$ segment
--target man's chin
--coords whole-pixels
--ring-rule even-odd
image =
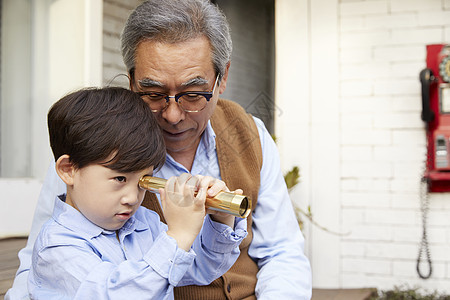
[[[192,152],[194,155],[197,149],[198,143],[199,142],[193,142],[193,140],[189,141],[184,141],[183,143],[179,142],[175,143],[173,141],[169,141],[165,141],[166,145],[166,149],[167,153],[171,155],[171,156],[183,154]]]
[[[189,147],[186,145],[171,145],[171,144],[166,142],[166,149],[167,153],[171,154],[174,153],[174,154],[181,153],[185,152]]]

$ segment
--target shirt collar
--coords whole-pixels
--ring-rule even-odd
[[[202,136],[201,143],[202,143],[204,148],[208,154],[212,151],[216,149],[216,135],[211,125],[211,121],[209,119],[208,122],[204,132]]]

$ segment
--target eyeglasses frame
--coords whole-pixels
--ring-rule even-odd
[[[196,110],[185,110],[181,105],[179,101],[180,98],[185,95],[190,94],[197,94],[202,96],[206,99],[208,103],[213,96],[215,91],[219,77],[220,74],[217,74],[216,78],[214,83],[213,90],[209,92],[205,91],[192,91],[179,93],[173,96],[168,95],[164,93],[154,92],[135,92],[140,96],[144,96],[154,94],[158,95],[163,96],[166,101],[165,103],[166,103],[165,107],[159,110],[150,109],[155,113],[164,110],[168,107],[168,103],[172,97],[175,101],[183,111],[188,112],[199,112],[203,110],[206,106],[206,104],[202,109]]]

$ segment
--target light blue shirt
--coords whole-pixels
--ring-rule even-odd
[[[303,252],[304,246],[304,239],[298,225],[280,167],[280,162],[277,148],[272,138],[265,128],[263,122],[254,117],[258,129],[262,148],[263,160],[260,179],[261,184],[259,192],[258,201],[253,213],[253,239],[249,249],[249,255],[257,262],[259,269],[255,293],[259,299],[296,299],[303,300],[311,298],[312,288],[310,262]],[[56,174],[53,163],[49,169],[38,202],[27,246],[19,252],[20,266],[12,288],[8,292],[5,299],[27,299],[26,288],[26,281],[31,263],[31,251],[39,229],[42,225],[51,215],[53,204],[51,200],[57,195],[65,192],[65,186]],[[221,178],[216,152],[215,134],[209,122],[197,150],[191,173],[194,174],[209,175],[216,178]],[[189,171],[168,156],[166,163],[156,175],[165,178]]]
[[[201,231],[189,252],[177,247],[176,241],[166,234],[167,226],[161,222],[159,216],[154,212],[142,207],[130,218],[118,232],[105,230],[92,223],[79,212],[56,197],[53,217],[45,223],[35,243],[32,259],[32,265],[29,273],[28,288],[32,299],[173,299],[173,287],[187,285],[207,285],[227,271],[237,259],[240,252],[238,246],[246,234],[246,219],[239,219],[233,231],[229,226],[214,222],[207,216]]]

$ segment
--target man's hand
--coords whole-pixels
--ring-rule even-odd
[[[207,196],[212,198],[222,191],[230,192],[224,181],[208,176],[201,176],[200,179],[199,188],[203,189],[207,191]],[[211,209],[207,209],[207,213],[210,214],[211,219],[216,222],[222,223],[227,225],[234,229],[234,225],[235,217],[232,215],[227,213],[221,212],[216,211]],[[233,192],[240,195],[242,195],[243,191],[239,189]]]

